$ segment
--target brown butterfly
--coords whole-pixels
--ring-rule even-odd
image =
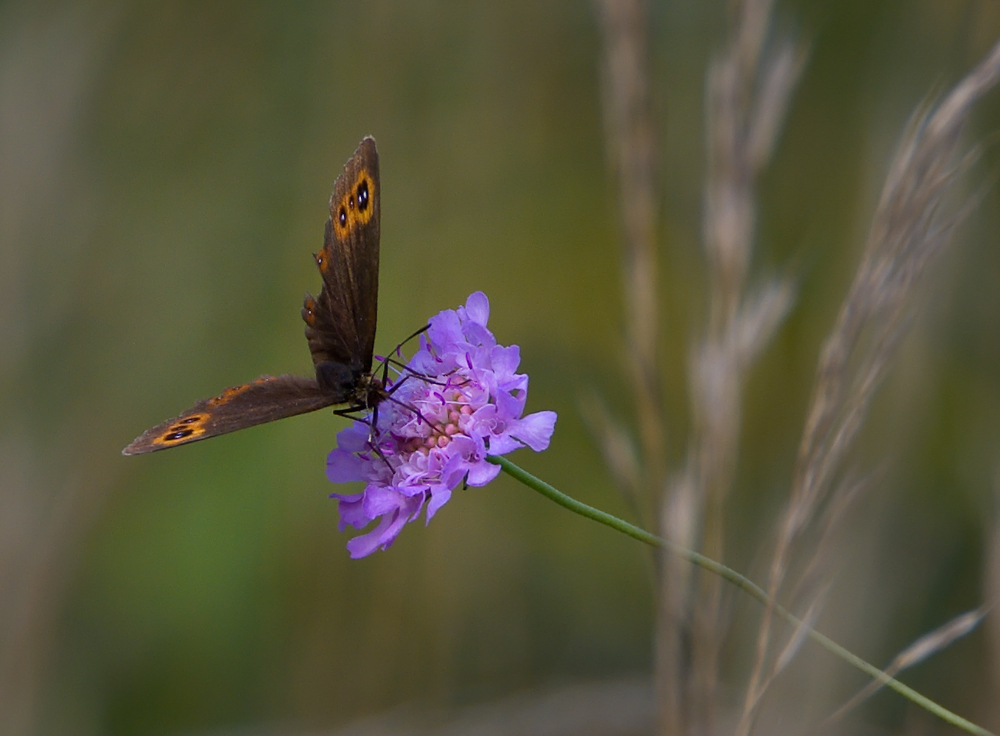
[[[287,375],[261,377],[249,383],[226,389],[218,396],[200,401],[184,413],[146,431],[122,451],[124,455],[135,455],[169,448],[334,405],[347,405],[335,412],[341,415],[373,408],[388,395],[383,381],[372,374],[374,339],[376,330],[380,232],[379,169],[375,140],[366,136],[336,181],[330,203],[330,217],[326,224],[323,249],[314,257],[324,280],[318,299],[307,293],[302,310],[306,336],[315,367],[315,378]]]

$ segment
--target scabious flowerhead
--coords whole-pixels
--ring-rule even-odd
[[[500,346],[488,328],[489,302],[484,293],[476,292],[458,310],[446,310],[431,318],[429,329],[420,337],[420,348],[390,388],[391,396],[378,405],[376,427],[360,420],[337,434],[337,446],[327,457],[327,475],[331,482],[366,481],[363,492],[355,494],[330,494],[338,500],[341,531],[348,525],[360,530],[378,519],[376,527],[347,543],[352,559],[389,547],[406,523],[416,520],[426,506],[426,522],[450,499],[452,491],[463,482],[470,486],[483,486],[498,475],[500,467],[486,461],[486,456],[505,454],[525,445],[538,452],[547,448],[557,416],[549,410],[522,416],[527,396],[528,376],[517,372],[520,348]]]

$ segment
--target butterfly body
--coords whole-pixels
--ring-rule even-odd
[[[306,336],[314,364],[315,378],[289,375],[261,377],[245,384],[228,388],[216,397],[200,400],[187,411],[146,431],[122,451],[126,455],[142,454],[185,444],[263,423],[332,406],[343,405],[338,414],[372,409],[387,396],[383,382],[371,374],[377,314],[380,220],[380,191],[378,157],[374,139],[366,136],[336,181],[330,203],[330,217],[326,224],[323,249],[314,256],[324,282],[318,297],[306,294],[302,310]]]

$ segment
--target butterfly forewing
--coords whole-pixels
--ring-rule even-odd
[[[289,375],[265,376],[246,384],[229,388],[216,397],[202,400],[181,415],[149,429],[122,451],[127,455],[147,453],[197,441],[256,425],[312,411],[343,402],[344,398],[322,390],[315,379]]]
[[[378,156],[374,139],[365,138],[336,181],[330,203],[330,217],[326,226],[323,250],[315,256],[323,278],[323,288],[317,298],[307,295],[302,316],[307,323],[306,332],[315,367],[325,363],[335,363],[368,373],[371,368],[377,316],[380,221],[380,190]]]

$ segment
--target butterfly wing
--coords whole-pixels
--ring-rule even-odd
[[[200,401],[184,413],[146,431],[121,452],[125,455],[136,455],[169,448],[287,417],[314,411],[344,401],[342,397],[323,389],[315,379],[289,375],[275,376],[263,376],[249,383],[229,388],[218,396]]]
[[[377,314],[380,221],[378,157],[374,139],[368,137],[363,140],[334,185],[322,252],[315,255],[324,282],[318,299],[307,294],[302,314],[306,322],[306,334],[316,370],[317,379],[285,375],[277,377],[265,376],[244,385],[229,388],[217,397],[200,401],[180,416],[149,429],[122,451],[127,456],[165,449],[291,416],[357,400],[354,396],[363,376],[371,370]]]
[[[380,193],[378,156],[374,139],[366,136],[336,181],[330,203],[331,216],[326,224],[324,247],[315,257],[323,278],[323,286],[318,298],[307,294],[302,312],[306,325],[305,332],[318,376],[322,379],[322,364],[331,363],[346,367],[354,376],[371,370],[377,315],[380,224]]]

